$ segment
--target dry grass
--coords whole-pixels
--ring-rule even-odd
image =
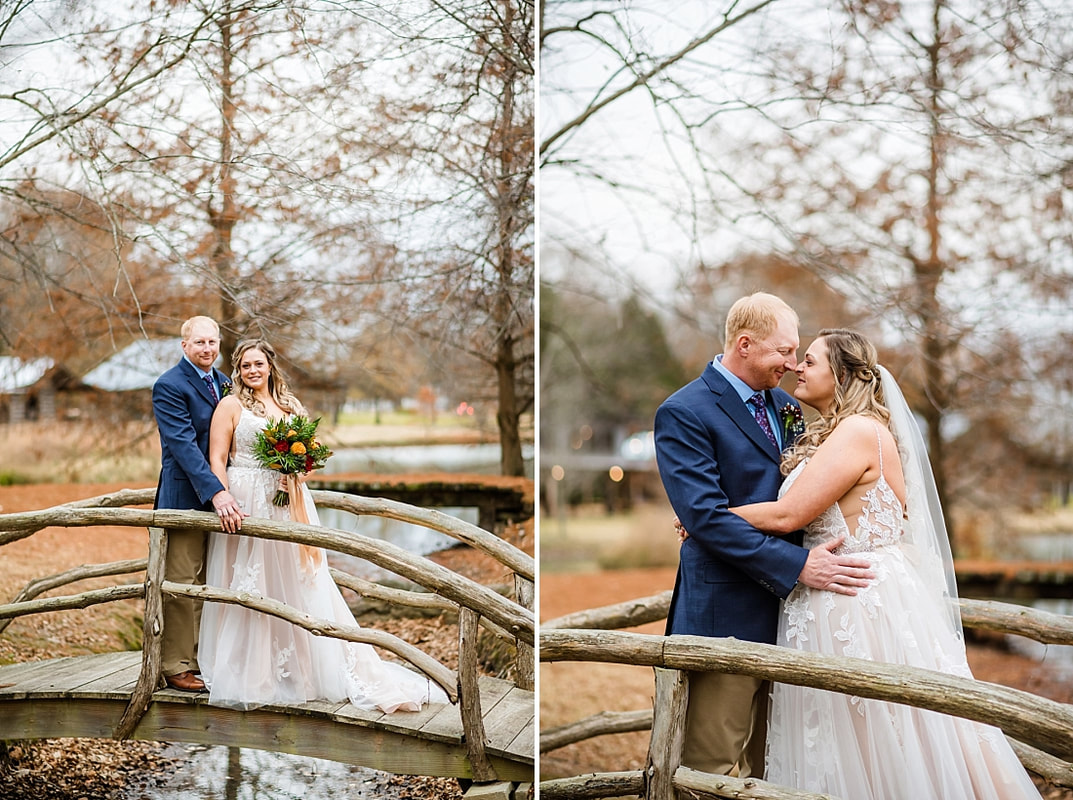
[[[138,482],[155,481],[160,469],[160,448],[156,426],[152,419],[118,423],[85,421],[35,422],[0,426],[0,450],[4,453],[3,466],[0,470],[0,484]]]
[[[623,513],[609,515],[599,506],[582,506],[563,518],[542,517],[540,531],[541,569],[548,572],[600,569],[624,569],[642,567],[677,566],[679,545],[672,526],[673,513],[667,504],[643,504]]]

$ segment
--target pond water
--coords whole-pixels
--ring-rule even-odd
[[[340,449],[329,461],[325,474],[360,472],[388,474],[431,472],[482,474],[498,474],[500,453],[498,445],[488,444],[466,445],[449,444],[355,448]],[[334,509],[321,509],[319,513],[323,524],[329,527],[355,532],[367,537],[390,542],[420,556],[453,546],[457,541],[447,535],[405,522],[373,516],[358,516]],[[330,562],[337,568],[368,580],[378,580],[392,576],[367,561],[342,554],[331,554]],[[445,507],[438,510],[472,524],[478,524],[477,508],[457,508]],[[531,444],[522,448],[527,472],[531,477],[533,466],[533,452]]]
[[[391,774],[331,761],[249,749],[192,745],[173,745],[167,753],[179,760],[171,772],[167,785],[152,788],[134,787],[127,793],[130,798],[161,800],[317,800],[321,798],[397,798],[401,796],[400,788],[391,783]]]
[[[331,459],[327,463],[325,473],[364,472],[396,474],[410,472],[443,472],[485,474],[499,474],[500,449],[498,444],[430,444],[424,445],[387,446],[344,448],[335,451]],[[523,456],[527,476],[532,478],[534,453],[532,444],[523,445]]]

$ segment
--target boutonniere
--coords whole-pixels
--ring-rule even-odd
[[[792,403],[787,403],[781,409],[779,414],[783,429],[783,440],[788,443],[792,443],[795,439],[803,433],[805,429],[804,417],[800,407]]]
[[[226,380],[221,382],[221,398],[226,397],[231,394],[233,387],[232,381]]]

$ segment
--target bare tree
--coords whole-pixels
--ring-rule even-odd
[[[438,317],[465,324],[466,339],[499,402],[506,470],[521,470],[518,418],[531,403],[532,337],[532,95],[532,4],[513,2],[444,3],[300,2],[145,3],[135,0],[123,9],[88,4],[63,6],[49,19],[35,14],[33,3],[7,7],[0,28],[14,59],[0,66],[18,88],[0,99],[12,145],[0,153],[0,195],[8,198],[15,222],[25,205],[56,215],[93,206],[92,217],[117,243],[112,256],[115,282],[142,294],[131,272],[167,274],[175,297],[201,296],[203,309],[223,322],[226,351],[241,334],[265,332],[307,368],[345,378],[369,333],[406,325],[427,335]],[[189,309],[176,302],[171,319],[151,320],[141,307],[130,322],[131,334],[174,323]],[[417,359],[435,360],[438,353],[410,336]],[[58,62],[48,68],[22,69],[43,54]],[[154,302],[154,313],[168,316],[168,303]],[[51,202],[67,191],[73,200]]]
[[[1067,212],[1070,73],[1069,12],[1062,3],[938,0],[923,5],[845,1],[833,5],[727,4],[719,18],[708,4],[681,6],[672,20],[657,24],[649,4],[548,3],[542,40],[547,79],[541,82],[549,119],[542,149],[542,253],[550,254],[548,274],[569,282],[586,263],[611,285],[670,283],[688,294],[696,265],[731,263],[744,253],[772,253],[849,297],[856,310],[879,320],[883,341],[919,355],[905,362],[902,375],[923,416],[944,496],[950,493],[944,449],[992,396],[979,364],[1003,357],[1003,375],[1023,389],[1039,378],[1020,356],[1053,346],[1057,332],[1068,328],[1073,234]],[[1001,333],[1014,328],[1032,343],[1011,353]]]
[[[419,194],[420,214],[413,219],[428,226],[436,246],[422,254],[410,253],[409,273],[414,294],[396,294],[388,312],[408,321],[430,342],[460,351],[495,375],[495,403],[503,475],[524,475],[521,419],[532,410],[534,398],[534,219],[533,196],[534,140],[533,4],[522,0],[470,0],[464,3],[433,3],[446,22],[434,35],[451,35],[457,57],[432,66],[441,90],[405,100],[424,109],[423,125],[387,128],[392,150],[410,154],[411,163],[443,191]],[[443,210],[459,206],[467,210],[466,218],[444,226]]]

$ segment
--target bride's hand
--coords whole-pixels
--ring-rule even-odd
[[[678,537],[679,542],[683,543],[689,536],[688,532],[683,527],[677,515],[674,518],[674,529]]]
[[[245,512],[237,501],[228,490],[222,490],[212,497],[212,501],[214,508],[220,519],[221,527],[225,532],[235,533],[241,530],[242,519],[250,516],[248,512]]]

